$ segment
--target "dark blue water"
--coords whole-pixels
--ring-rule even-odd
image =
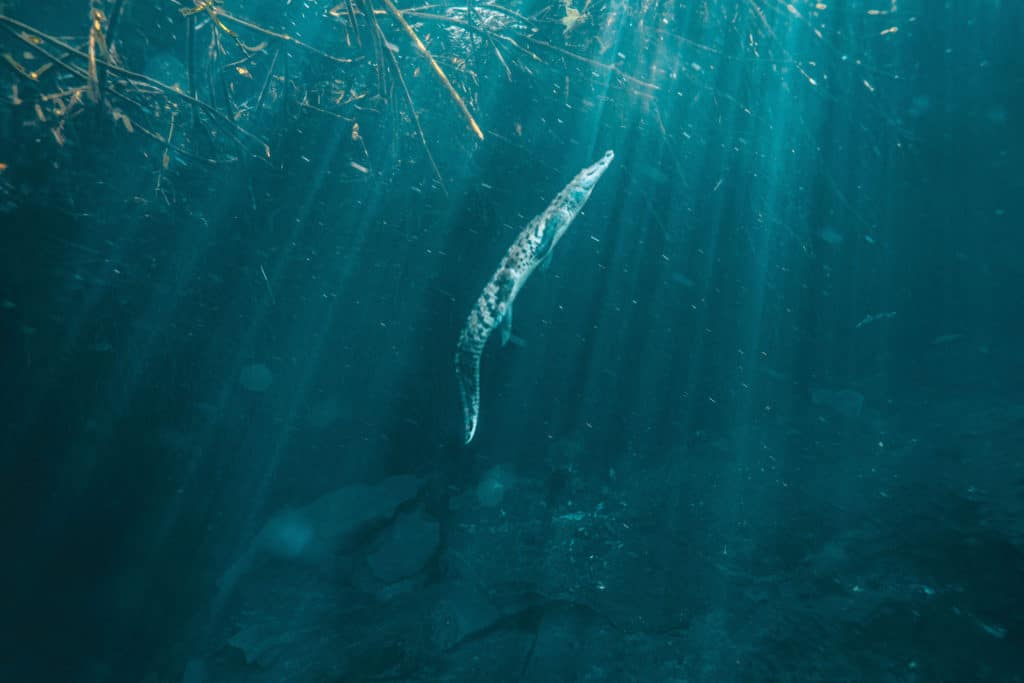
[[[0,678],[13,681],[276,682],[379,681],[1024,681],[1024,364],[1022,360],[1024,168],[1024,5],[1003,1],[700,2],[593,0],[428,5],[380,0],[220,3],[0,2],[0,326],[3,582]],[[612,149],[616,158],[552,254],[516,297],[511,344],[493,336],[482,357],[479,430],[466,447],[453,356],[465,318],[517,235],[581,169]]]

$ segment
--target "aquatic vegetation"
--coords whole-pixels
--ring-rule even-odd
[[[494,74],[517,91],[534,82],[539,89],[550,84],[575,96],[569,106],[593,106],[592,92],[616,92],[616,97],[600,96],[621,112],[641,104],[642,117],[661,130],[667,144],[683,145],[682,131],[664,128],[664,115],[683,96],[698,99],[703,92],[752,117],[772,116],[740,88],[723,90],[713,74],[717,66],[741,66],[754,80],[772,78],[791,84],[794,75],[828,99],[835,84],[859,80],[873,93],[898,76],[866,56],[834,10],[821,3],[778,4],[762,0],[686,4],[651,0],[639,3],[556,0],[469,3],[441,8],[383,0],[345,0],[325,11],[296,4],[267,12],[233,0],[198,0],[180,9],[95,0],[83,14],[83,40],[67,39],[20,20],[11,7],[0,14],[0,51],[16,88],[13,102],[29,124],[44,128],[58,147],[83,135],[82,127],[96,118],[90,110],[116,124],[119,134],[145,136],[155,147],[156,195],[171,203],[175,196],[174,179],[248,161],[276,164],[275,147],[311,118],[326,117],[365,132],[349,153],[352,172],[380,176],[389,139],[416,141],[439,188],[444,189],[446,171],[437,160],[440,148],[469,150],[486,139],[489,124],[478,112],[480,93]],[[894,9],[866,11],[864,30],[877,29],[885,39],[895,38],[901,15]],[[139,45],[140,33],[124,27],[157,24],[168,35],[154,35]],[[436,133],[457,120],[468,137],[442,138]],[[696,40],[683,29],[702,26]],[[532,134],[516,122],[516,136]]]

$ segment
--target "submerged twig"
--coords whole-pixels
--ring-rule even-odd
[[[70,72],[80,75],[84,78],[88,78],[87,72],[81,70],[67,62],[64,58],[59,57],[28,40],[6,25],[4,28],[16,38],[41,54],[52,62]],[[38,85],[39,77],[44,70],[29,71],[26,69],[9,55],[5,54],[5,61],[18,73],[30,81]],[[0,15],[0,24],[6,18]]]
[[[377,84],[377,92],[382,95],[387,91],[384,73],[384,62],[383,51],[390,49],[385,46],[386,41],[384,35],[381,31],[372,31],[370,36],[374,53],[374,62],[378,85]],[[376,18],[371,8],[366,13],[369,18],[368,22]],[[364,3],[369,3],[371,0],[364,0]]]
[[[172,143],[175,129],[176,118],[176,114],[172,112],[170,124],[166,140],[165,147],[161,156],[160,169],[158,173],[156,185],[154,192],[158,194],[161,192],[164,171],[168,169],[170,164],[170,154],[169,149]]]
[[[230,131],[236,131],[244,137],[260,145],[266,156],[270,157],[270,149],[266,142],[256,135],[238,125],[216,107],[147,75],[136,72],[106,60],[97,60],[97,65],[103,65],[110,71],[131,80],[142,82],[184,102],[194,104],[224,126],[230,137],[244,147]],[[88,60],[88,54],[74,47],[65,41],[7,16],[0,14],[0,22],[19,40],[69,71],[89,81],[89,73],[58,58],[28,36],[35,37],[80,58]],[[108,86],[108,91],[118,96],[123,96],[114,88]],[[15,29],[19,29],[26,33],[20,33]]]
[[[186,20],[186,58],[189,93],[192,98],[197,99],[197,89],[195,77],[195,50],[194,46],[195,38],[195,15],[189,15]],[[196,105],[192,104],[192,122],[193,128],[197,127],[199,123],[199,111]]]
[[[627,73],[614,64],[609,64],[592,59],[545,41],[528,35],[523,35],[525,40],[533,44],[553,51],[570,59],[584,63],[599,69],[605,70],[615,74],[625,81],[644,88],[654,90],[661,90],[658,85],[638,78]]]
[[[200,156],[175,144],[135,121],[131,125],[131,131],[136,131],[141,133],[183,156],[208,165],[213,166],[219,164],[218,160]],[[29,42],[32,47],[45,57],[72,74],[83,78],[87,78],[87,72],[73,65],[54,55],[44,48]],[[113,95],[143,111],[144,105],[115,89],[107,88]],[[63,92],[50,95],[42,96],[43,101],[65,96]],[[10,28],[5,26],[6,30],[16,37],[22,40],[22,37]],[[79,90],[84,91],[88,86],[82,86]],[[81,97],[77,97],[77,101],[81,101]]]
[[[468,122],[471,129],[480,140],[484,139],[483,132],[473,117],[463,99],[455,89],[441,67],[400,11],[391,0],[381,0],[391,16],[395,19],[406,33],[424,58],[428,61],[434,71],[457,105]]]
[[[543,61],[538,55],[519,44],[513,37],[493,32],[482,27],[454,17],[424,11],[418,10],[405,10],[402,14],[426,21],[449,24],[466,31],[478,34],[493,41],[499,39],[520,51],[530,58],[539,62]]]
[[[260,112],[264,99],[269,87],[280,53],[280,49],[274,51],[273,57],[262,86],[258,97],[254,112],[254,114],[258,114]]]
[[[447,190],[443,178],[433,157],[420,122],[419,115],[417,111],[410,91],[406,83],[399,63],[392,50],[386,49],[407,103],[425,153],[443,192],[447,195]],[[371,22],[381,41],[386,42],[383,32],[378,23],[375,16],[371,15]]]
[[[106,44],[103,31],[104,14],[95,4],[95,0],[90,3],[89,18],[89,34],[87,59],[88,63],[88,70],[87,81],[89,98],[94,104],[101,101],[102,93],[99,81],[99,69],[97,65],[98,58],[97,51],[106,56]]]
[[[517,37],[537,46],[553,51],[572,60],[580,62],[599,69],[612,72],[627,82],[652,90],[659,90],[660,86],[650,82],[642,80],[625,72],[615,64],[610,64],[593,59],[543,40],[524,32]],[[422,20],[453,25],[467,31],[476,33],[492,40],[496,37],[521,50],[534,59],[540,61],[539,57],[519,44],[514,37],[499,34],[486,30],[472,23],[455,17],[424,11],[418,8],[401,11],[403,15],[417,18]],[[487,5],[488,10],[496,10],[498,6],[492,5]]]
[[[497,58],[504,69],[507,80],[512,81],[512,73],[511,69],[506,61],[502,52],[492,36],[488,33],[485,37],[488,42],[494,51]]]
[[[475,3],[470,2],[465,10],[467,27],[471,30],[480,32],[484,38],[492,48],[499,62],[504,69],[507,80],[512,81],[512,72],[493,36],[490,31],[482,30],[478,28],[475,18],[477,14]]]
[[[116,0],[114,5],[108,17],[108,24],[106,34],[106,46],[108,57],[113,62],[116,58],[115,43],[125,0]],[[101,92],[106,88],[107,70],[105,66],[99,66],[97,82]]]
[[[355,9],[352,0],[346,0],[347,10],[349,17],[349,19],[356,37],[357,46],[362,47],[361,33],[356,20]]]
[[[267,37],[289,43],[308,51],[330,61],[342,64],[350,64],[356,60],[350,58],[342,58],[322,50],[295,38],[291,35],[270,30],[253,23],[230,14],[218,8],[214,8],[214,12],[219,19],[242,26]]]

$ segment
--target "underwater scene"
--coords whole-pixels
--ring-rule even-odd
[[[1024,1],[996,0],[0,0],[0,580],[0,681],[16,683],[514,683],[1024,683]]]

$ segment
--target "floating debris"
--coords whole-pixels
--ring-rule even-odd
[[[978,624],[984,632],[993,637],[999,639],[1003,639],[1007,633],[1007,629],[1003,627],[985,623],[980,620],[976,620]]]
[[[879,321],[892,319],[896,317],[896,312],[884,312],[886,313],[870,314],[865,316],[855,327],[858,329],[866,325]]]

